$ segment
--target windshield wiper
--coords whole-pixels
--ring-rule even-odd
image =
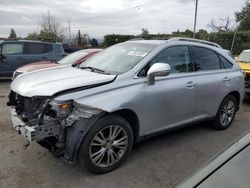
[[[89,69],[94,72],[103,73],[101,74],[106,74],[110,75],[111,74],[105,71],[94,67],[88,66],[84,67],[79,67],[82,69]]]

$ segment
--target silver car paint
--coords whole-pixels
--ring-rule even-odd
[[[140,136],[156,132],[178,126],[187,123],[215,116],[219,106],[224,97],[229,93],[233,91],[239,92],[242,100],[244,95],[244,78],[237,63],[222,49],[197,43],[176,41],[176,42],[157,41],[159,46],[132,69],[124,74],[118,75],[114,82],[101,86],[89,89],[66,94],[57,97],[55,100],[64,100],[73,99],[78,103],[97,108],[110,113],[118,110],[127,109],[131,110],[137,114],[140,125]],[[157,77],[154,85],[147,85],[146,78],[139,78],[137,74],[152,58],[165,48],[178,45],[191,45],[209,48],[224,56],[224,57],[234,64],[231,69],[223,70],[201,71],[186,73],[177,73],[164,77]],[[18,78],[10,87],[15,91],[25,96],[40,95],[49,96],[54,92],[62,91],[65,86],[72,87],[73,82],[67,74],[64,69],[56,70],[35,73],[32,75],[22,76],[22,87],[17,87]],[[91,76],[85,80],[84,74],[91,75],[85,70],[77,70],[82,72],[77,76],[83,75],[78,84],[83,86],[114,79],[112,75],[95,75]],[[33,86],[44,82],[44,87],[36,86],[33,90],[31,86],[27,91],[25,79],[31,83],[30,76],[35,77],[39,77],[39,82],[29,84]],[[49,83],[47,79],[40,79],[44,75],[53,77],[54,81]],[[47,90],[46,84],[48,83],[53,92]],[[60,76],[58,79],[53,76],[56,71]],[[149,41],[136,41],[143,43],[149,43]],[[74,68],[67,69],[71,73]],[[67,79],[64,79],[64,74],[66,74]],[[228,80],[224,81],[228,76]],[[64,82],[60,82],[63,78]],[[45,91],[40,90],[45,88]]]
[[[63,66],[61,67],[56,67],[38,70],[34,72],[27,73],[24,75],[20,75],[20,78],[12,82],[11,86],[12,90],[18,93],[23,96],[29,97],[36,96],[51,96],[59,91],[65,90],[78,87],[90,85],[103,82],[111,81],[117,76],[113,75],[108,75],[100,74],[88,71],[83,71],[77,68],[73,68],[72,66]]]

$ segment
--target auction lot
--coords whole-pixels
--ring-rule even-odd
[[[47,150],[34,143],[25,150],[22,146],[27,143],[24,138],[16,132],[12,126],[10,119],[10,108],[6,107],[7,95],[9,88],[10,80],[0,80],[0,146],[1,150],[0,155],[0,187],[18,187],[22,188],[37,187],[128,187],[173,187],[185,177],[196,170],[210,158],[238,137],[250,130],[250,99],[246,98],[237,115],[232,127],[224,131],[217,131],[210,128],[209,123],[202,123],[169,133],[161,135],[138,144],[134,147],[127,161],[118,169],[107,174],[101,175],[95,175],[84,169],[80,168],[79,164],[70,165],[61,160],[53,158]]]

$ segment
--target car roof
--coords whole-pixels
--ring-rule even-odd
[[[166,43],[182,44],[186,44],[197,45],[197,44],[205,47],[214,47],[216,49],[224,49],[218,44],[213,42],[197,39],[181,37],[173,37],[167,40],[149,40],[133,39],[126,41],[129,43],[138,43],[153,44],[160,45]]]
[[[242,52],[250,52],[250,49],[245,49],[247,50],[243,50]]]
[[[149,44],[153,44],[160,45],[166,43],[167,40],[129,40],[125,42],[128,43],[136,43]]]
[[[19,42],[32,43],[36,43],[51,44],[55,44],[62,45],[62,44],[58,42],[52,43],[54,42],[46,42],[35,40],[23,40],[25,39],[19,40],[20,39],[16,40],[4,40],[0,41],[0,43],[6,43],[4,42],[8,43],[12,43],[12,42],[14,43]]]

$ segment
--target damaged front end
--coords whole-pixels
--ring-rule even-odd
[[[28,140],[28,143],[35,141],[50,151],[57,156],[62,156],[69,161],[73,162],[76,158],[77,150],[79,147],[85,133],[88,129],[102,114],[102,110],[82,105],[77,103],[72,100],[64,101],[56,101],[55,99],[48,97],[25,97],[18,94],[13,91],[10,91],[8,106],[12,106],[11,113],[11,118],[13,123],[13,127]]]

